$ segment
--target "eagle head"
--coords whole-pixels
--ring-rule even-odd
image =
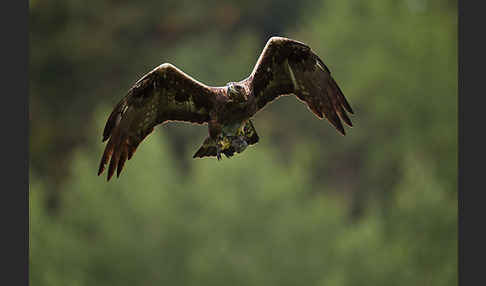
[[[232,101],[236,103],[243,103],[247,101],[247,93],[245,87],[242,85],[234,82],[230,82],[226,84],[227,90],[227,95],[230,99]]]

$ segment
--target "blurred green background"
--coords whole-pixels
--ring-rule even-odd
[[[457,1],[421,0],[314,1],[264,0],[227,1],[132,1],[30,0],[30,257],[30,285],[457,285]],[[118,180],[95,176],[102,151],[101,133],[110,111],[136,80],[159,64],[169,62],[208,85],[220,85],[245,78],[250,73],[267,39],[276,34],[308,43],[326,63],[355,111],[352,127],[343,138],[325,121],[318,120],[294,97],[281,98],[256,115],[254,122],[262,141],[231,159],[191,159],[207,133],[207,128],[174,122],[159,128],[142,143]]]

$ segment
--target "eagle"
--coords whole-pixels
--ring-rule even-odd
[[[178,121],[208,125],[208,136],[192,158],[199,158],[216,156],[219,161],[223,153],[228,159],[236,153],[241,153],[250,145],[255,144],[260,140],[251,118],[268,104],[283,95],[294,95],[300,100],[320,119],[324,117],[344,136],[345,132],[341,119],[349,126],[353,124],[346,113],[355,114],[324,62],[304,43],[284,37],[270,37],[250,75],[239,82],[229,82],[225,86],[217,87],[208,86],[194,79],[170,63],[162,64],[146,74],[133,85],[126,95],[114,108],[109,116],[103,131],[102,142],[108,140],[99,165],[98,175],[102,174],[109,160],[107,180],[111,178],[116,170],[118,178],[127,159],[131,158],[139,145],[157,126],[172,121]]]

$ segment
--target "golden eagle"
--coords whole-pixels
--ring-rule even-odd
[[[291,39],[280,37],[271,37],[265,46],[250,76],[239,82],[231,82],[222,87],[211,87],[195,80],[171,64],[165,63],[157,67],[137,81],[124,98],[119,102],[111,113],[103,131],[103,142],[109,139],[101,159],[98,175],[102,173],[110,159],[107,179],[109,180],[117,169],[117,178],[127,160],[131,158],[140,142],[153,131],[155,126],[170,121],[181,121],[202,124],[208,124],[209,134],[193,157],[200,158],[207,156],[215,156],[221,160],[221,153],[230,158],[235,152],[242,153],[248,145],[257,143],[259,138],[250,118],[270,102],[282,95],[293,94],[307,105],[310,110],[319,118],[325,117],[341,134],[345,134],[341,119],[349,126],[353,126],[346,112],[353,113],[352,109],[324,63],[306,44]]]

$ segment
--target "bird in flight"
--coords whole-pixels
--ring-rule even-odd
[[[173,65],[166,62],[152,70],[136,82],[125,97],[115,106],[106,123],[103,133],[103,142],[108,141],[99,166],[98,175],[102,174],[109,160],[107,180],[111,178],[116,170],[118,178],[127,159],[131,158],[139,144],[152,132],[155,126],[171,121],[180,121],[208,125],[209,134],[192,158],[198,158],[216,156],[220,161],[222,153],[229,158],[235,153],[241,153],[250,145],[256,144],[259,138],[251,120],[256,113],[278,97],[292,94],[305,103],[310,110],[319,118],[325,117],[341,134],[346,135],[341,119],[348,125],[353,126],[346,112],[353,114],[353,110],[322,60],[305,44],[291,39],[280,37],[272,37],[267,42],[251,74],[244,80],[237,82],[231,82],[221,87],[208,86],[194,79]]]

